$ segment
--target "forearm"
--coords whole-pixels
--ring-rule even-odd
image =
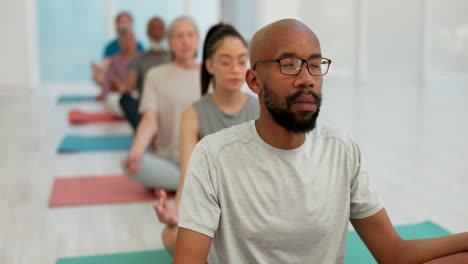
[[[212,238],[188,229],[183,228],[179,228],[176,241],[176,245],[174,257],[174,264],[183,264],[188,263],[197,264],[195,263],[203,264],[207,263],[208,254],[211,244]]]
[[[112,90],[111,85],[112,85],[112,81],[116,76],[116,75],[111,64],[105,75],[104,82],[102,88],[102,94],[106,95]]]
[[[179,206],[181,199],[182,194],[185,181],[186,171],[188,161],[181,157],[180,164],[180,177],[179,186],[177,190],[175,199],[176,203],[176,207],[179,208]]]
[[[183,190],[184,183],[185,179],[185,175],[181,173],[180,178],[179,186],[177,190],[175,200],[176,204],[176,208],[179,208],[180,203],[181,199],[181,197]]]
[[[180,165],[180,179],[179,184],[176,195],[176,204],[177,208],[178,208],[181,197],[183,190],[186,174],[187,167],[192,153],[196,145],[199,140],[199,126],[196,109],[192,106],[185,110],[181,117],[180,126],[180,141],[180,150],[179,148],[180,155],[179,159]]]
[[[105,85],[108,71],[109,69],[110,64],[110,60],[109,58],[105,58],[102,63],[97,73],[98,77],[101,81],[101,89]]]
[[[457,253],[468,252],[468,232],[459,234],[437,238],[414,240],[407,240],[402,242],[399,248],[398,259],[395,263],[422,263],[455,254]],[[468,258],[468,255],[464,256]]]
[[[150,113],[144,113],[142,119],[139,124],[137,128],[136,134],[131,149],[132,152],[136,152],[143,153],[150,144],[157,132],[157,125],[156,114]]]

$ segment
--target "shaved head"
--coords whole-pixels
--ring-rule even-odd
[[[319,40],[311,29],[296,19],[283,19],[268,25],[256,32],[252,39],[250,46],[250,59],[252,67],[246,74],[246,81],[252,91],[258,95],[261,109],[260,119],[274,127],[278,126],[291,134],[302,134],[312,130],[315,126],[321,104],[321,90],[323,79],[321,74],[313,75],[310,71],[310,66],[314,70],[321,67],[322,55]],[[294,68],[299,70],[297,74],[289,74],[283,73],[283,68],[293,65],[292,59],[302,61],[301,65]],[[280,66],[279,60],[286,64]]]
[[[165,35],[165,27],[164,23],[162,19],[158,17],[154,17],[148,22],[147,29],[147,33],[150,39],[152,40],[159,41],[163,39]]]
[[[300,21],[293,19],[283,19],[270,24],[264,27],[255,33],[250,44],[250,60],[252,64],[260,60],[273,59],[279,48],[284,47],[281,43],[292,41],[291,45],[303,45],[306,43],[301,43],[295,39],[301,38],[305,41],[311,41],[320,48],[320,44],[314,32],[308,27]],[[290,38],[294,36],[296,36],[296,38]]]
[[[164,23],[162,19],[158,17],[154,17],[150,19],[147,26],[150,27],[156,25],[162,24],[164,27]]]

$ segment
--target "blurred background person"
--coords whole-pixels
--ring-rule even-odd
[[[165,38],[165,26],[163,20],[158,17],[152,17],[148,23],[147,28],[147,34],[150,46],[149,50],[145,53],[130,60],[127,65],[127,70],[125,80],[125,90],[120,100],[120,106],[135,132],[142,115],[138,111],[139,103],[143,88],[143,84],[146,73],[153,67],[170,61],[170,54],[166,51],[164,46]]]
[[[104,50],[103,59],[101,65],[94,63],[91,64],[92,70],[92,77],[95,83],[99,86],[103,85],[106,74],[110,61],[110,57],[120,52],[122,48],[119,41],[121,34],[133,28],[133,19],[130,13],[126,12],[121,12],[116,16],[115,23],[117,33],[117,37],[113,40],[109,42],[106,46]],[[143,47],[139,42],[137,48],[140,53],[144,51]]]
[[[176,191],[179,183],[179,128],[182,112],[200,98],[200,66],[195,60],[197,53],[199,39],[198,28],[192,19],[187,17],[180,17],[171,24],[168,31],[168,39],[171,51],[172,62],[155,67],[148,72],[145,78],[143,92],[139,108],[142,118],[138,126],[134,140],[125,162],[125,169],[129,177],[151,188],[162,188]],[[152,145],[154,153],[145,152],[150,145]]]
[[[106,108],[116,115],[124,115],[119,105],[120,93],[126,91],[124,80],[125,76],[125,68],[129,60],[139,54],[136,48],[136,43],[134,35],[131,30],[125,30],[120,34],[119,43],[122,51],[110,57],[110,64],[101,90],[101,94],[97,97],[97,99],[105,102]]]

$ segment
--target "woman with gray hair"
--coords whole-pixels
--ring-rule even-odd
[[[200,65],[195,62],[199,40],[199,36],[197,27],[193,20],[188,17],[179,17],[171,24],[168,31],[168,40],[172,55],[172,62],[158,66],[148,71],[144,81],[143,92],[139,108],[142,118],[137,128],[136,134],[130,151],[125,161],[125,169],[129,177],[151,188],[161,188],[171,190],[177,190],[180,175],[179,166],[179,128],[181,116],[184,110],[200,98]],[[154,154],[146,151],[151,144]]]

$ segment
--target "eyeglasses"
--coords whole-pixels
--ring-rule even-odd
[[[332,61],[326,58],[311,58],[307,60],[295,57],[286,57],[281,59],[271,60],[267,60],[255,62],[253,66],[253,70],[255,71],[256,65],[260,64],[273,63],[278,63],[280,70],[282,74],[291,76],[295,76],[299,75],[303,67],[304,63],[306,63],[309,74],[313,76],[322,76],[327,74],[330,65]]]
[[[241,60],[219,60],[218,63],[221,67],[225,69],[229,69],[233,67],[232,66],[236,65],[237,66],[240,68],[245,68],[247,65],[247,60],[239,59]]]

